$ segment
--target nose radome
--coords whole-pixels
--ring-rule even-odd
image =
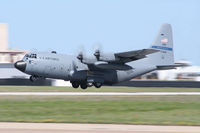
[[[22,61],[24,60],[19,60],[21,61],[18,61],[14,64],[15,68],[16,68],[21,71],[24,72],[26,68],[26,62]]]

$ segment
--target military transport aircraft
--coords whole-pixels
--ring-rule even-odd
[[[129,80],[133,78],[155,70],[172,69],[178,66],[174,64],[173,46],[172,31],[170,24],[163,24],[160,29],[154,41],[150,47],[146,49],[137,50],[125,52],[115,53],[104,53],[99,50],[96,50],[93,56],[87,57],[82,53],[80,53],[76,56],[67,55],[61,54],[57,54],[54,50],[50,53],[38,52],[31,52],[25,55],[22,60],[18,61],[14,64],[17,69],[21,71],[30,75],[30,80],[33,81],[37,80],[41,78],[47,78],[62,79],[66,81],[70,81],[74,88],[78,88],[79,86],[83,89],[94,85],[96,88],[100,88],[103,85],[111,85],[120,82]]]

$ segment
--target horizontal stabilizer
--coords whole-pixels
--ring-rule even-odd
[[[162,70],[175,69],[178,67],[184,67],[188,65],[180,64],[175,64],[173,65],[167,65],[161,66],[157,66],[157,70]]]

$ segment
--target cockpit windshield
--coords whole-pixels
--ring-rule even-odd
[[[37,58],[37,54],[26,54],[25,57],[28,58]]]

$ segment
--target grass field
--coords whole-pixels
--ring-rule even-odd
[[[107,123],[130,124],[147,124],[170,125],[200,125],[200,96],[0,96],[0,121],[30,122],[63,122],[90,123]],[[4,92],[7,91],[51,91],[82,91],[81,89],[75,90],[76,89],[57,87],[59,88],[51,87],[8,87],[2,86],[0,90]],[[96,89],[93,90],[97,91],[115,91],[136,92],[140,90],[143,91],[147,90],[150,91],[155,91],[154,88],[116,88],[106,87],[108,88]],[[173,91],[177,90],[178,92],[179,88],[163,88],[157,88],[156,91],[164,91],[165,89]],[[191,90],[186,88],[185,88],[185,91]],[[199,89],[193,89],[193,91],[197,91]],[[86,91],[94,91],[90,89]]]
[[[97,88],[91,87],[85,90],[79,89],[81,88],[75,89],[71,87],[60,87],[42,86],[0,86],[0,92],[81,92],[79,91],[84,92],[200,92],[200,88],[180,88],[160,87],[154,87],[156,88],[151,87],[147,88],[149,87],[107,87]]]

